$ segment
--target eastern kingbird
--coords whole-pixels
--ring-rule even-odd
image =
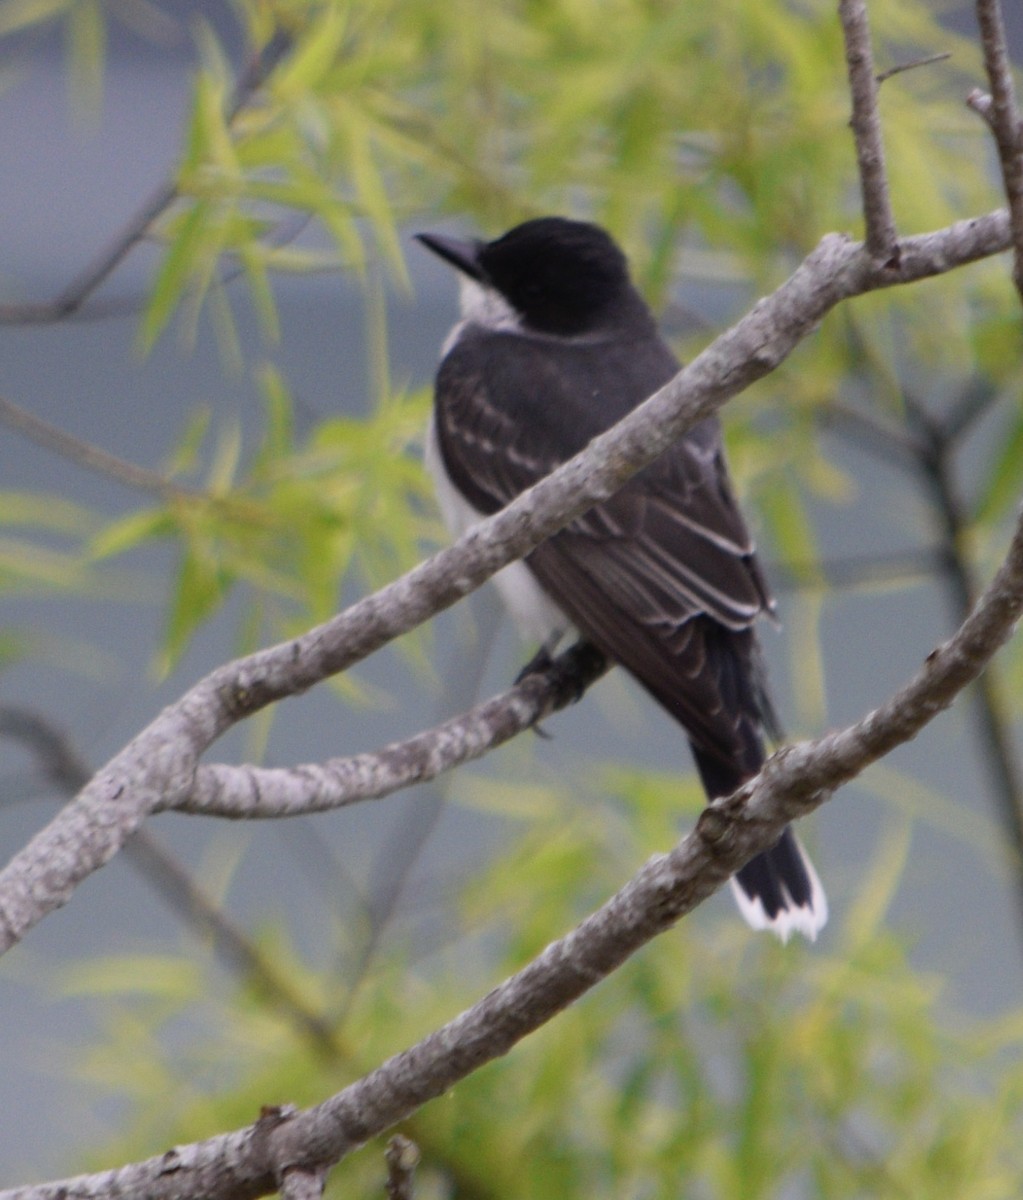
[[[763,735],[772,722],[753,623],[774,605],[728,479],[718,421],[708,418],[617,492],[493,578],[520,631],[549,652],[573,630],[625,669],[680,723],[686,733],[708,798],[728,795],[759,771],[765,757]],[[551,216],[525,222],[491,243],[420,233],[419,240],[459,272],[462,318],[444,343],[426,456],[445,520],[456,536],[568,460],[673,377],[680,367],[630,278],[624,254],[604,230],[592,224]],[[827,920],[827,901],[815,870],[789,827],[775,846],[744,866],[731,881],[741,912],[754,928],[769,928],[785,940],[794,929],[812,939]]]

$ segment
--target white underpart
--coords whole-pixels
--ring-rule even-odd
[[[522,638],[527,642],[543,644],[551,652],[571,628],[571,622],[542,589],[526,565],[520,561],[502,568],[492,579]],[[436,430],[435,419],[431,417],[424,456],[426,465],[433,479],[440,509],[446,525],[453,537],[458,537],[483,519],[483,515],[470,504],[452,484],[443,466]]]
[[[811,896],[809,904],[797,906],[784,888],[783,893],[789,905],[773,918],[768,916],[759,898],[751,900],[733,877],[730,881],[735,900],[744,919],[754,930],[768,930],[778,936],[784,944],[794,931],[814,942],[818,933],[826,924],[828,917],[828,907],[826,895],[813,865],[797,839],[797,846],[811,885]]]

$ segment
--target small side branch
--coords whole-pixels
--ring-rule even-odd
[[[581,641],[560,655],[546,670],[534,672],[505,692],[436,727],[373,752],[288,769],[214,764],[197,768],[194,790],[174,806],[176,810],[195,814],[239,819],[278,818],[325,811],[367,800],[381,798],[403,788],[428,781],[499,746],[577,699],[610,668],[607,659],[590,644]]]
[[[1013,279],[1018,292],[1023,300],[1023,133],[1007,45],[1005,27],[999,0],[977,0],[976,8],[986,71],[990,88],[990,96],[974,90],[966,102],[986,120],[995,138],[1010,218],[1014,256]]]
[[[388,1170],[387,1189],[388,1200],[413,1200],[414,1192],[413,1186],[415,1169],[418,1165],[420,1157],[418,1145],[398,1133],[390,1139],[385,1155]]]
[[[866,248],[876,262],[895,265],[898,255],[897,236],[886,170],[881,126],[877,103],[878,83],[874,67],[866,0],[839,0],[839,16],[843,32],[852,104],[851,126],[855,140],[866,234]]]
[[[285,1172],[280,1190],[281,1200],[322,1200],[327,1171],[311,1168],[294,1168]]]
[[[917,58],[907,62],[894,65],[876,75],[876,81],[879,86],[896,75],[949,60],[952,56],[948,51]]]
[[[36,416],[20,406],[0,396],[0,423],[19,433],[39,446],[87,470],[96,472],[125,486],[156,497],[162,501],[197,496],[194,492],[177,485],[155,471],[143,468],[109,453],[100,447],[83,440]]]

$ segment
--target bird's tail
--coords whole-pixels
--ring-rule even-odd
[[[812,941],[827,921],[828,912],[826,895],[814,867],[791,827],[786,827],[774,846],[758,855],[738,871],[731,881],[733,892],[741,913],[752,928],[770,930],[784,942],[795,930]],[[729,795],[749,777],[694,746],[692,753],[709,799]]]

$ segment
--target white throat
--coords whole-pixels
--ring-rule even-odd
[[[459,279],[459,297],[460,309],[463,319],[488,329],[521,330],[522,324],[520,316],[500,293],[487,285],[460,274]]]
[[[471,325],[494,331],[520,332],[522,328],[521,318],[499,292],[460,273],[458,277],[459,285],[459,303],[462,320],[455,325],[444,342],[441,353],[442,358],[453,348],[466,328]]]

